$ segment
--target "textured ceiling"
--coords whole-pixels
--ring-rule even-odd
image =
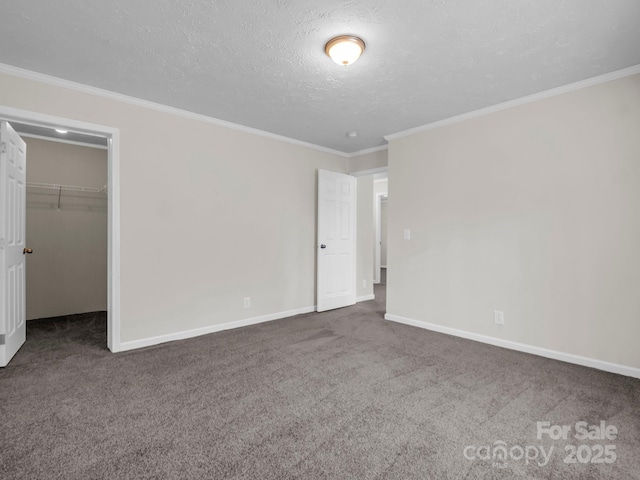
[[[634,65],[640,64],[640,1],[634,0],[373,0],[366,1],[342,0],[305,1],[301,0],[1,0],[0,9],[0,62],[198,113],[345,152],[352,152],[385,144],[382,136]],[[363,37],[368,49],[358,62],[348,67],[337,66],[324,53],[323,46],[333,35],[353,33]],[[347,131],[358,131],[356,139],[346,137]]]

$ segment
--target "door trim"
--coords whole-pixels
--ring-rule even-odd
[[[375,230],[374,275],[374,284],[380,284],[381,280],[381,242],[382,238],[381,233],[381,204],[384,198],[388,196],[388,192],[379,192],[375,194]]]
[[[121,258],[120,243],[120,156],[119,129],[91,123],[25,110],[0,105],[0,118],[4,120],[30,124],[47,127],[63,128],[80,132],[105,136],[108,140],[108,264],[107,283],[108,287],[107,304],[107,346],[111,352],[121,352],[121,331],[120,316],[121,312],[120,269]]]

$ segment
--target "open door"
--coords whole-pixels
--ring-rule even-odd
[[[25,248],[26,160],[26,144],[16,133],[7,121],[1,121],[0,126],[0,367],[5,367],[25,341],[26,337],[25,261],[25,254],[31,252]]]
[[[323,311],[356,304],[356,179],[352,176],[328,171],[318,170],[318,219],[317,292],[317,311]]]

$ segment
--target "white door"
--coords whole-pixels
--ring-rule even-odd
[[[318,170],[318,244],[317,267],[317,311],[323,311],[355,304],[356,299],[356,177],[329,171]]]
[[[25,255],[28,251],[25,247],[25,214],[26,193],[25,189],[26,173],[26,145],[5,120],[0,125],[0,367],[5,367],[25,341],[26,337],[25,282]]]

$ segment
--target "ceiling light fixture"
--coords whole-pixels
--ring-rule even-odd
[[[325,46],[325,53],[337,64],[346,66],[351,64],[358,60],[358,59],[365,50],[365,44],[363,40],[358,37],[349,35],[343,35],[330,39]]]
[[[55,131],[61,134],[65,134],[69,132],[68,131],[63,129],[55,129]]]

